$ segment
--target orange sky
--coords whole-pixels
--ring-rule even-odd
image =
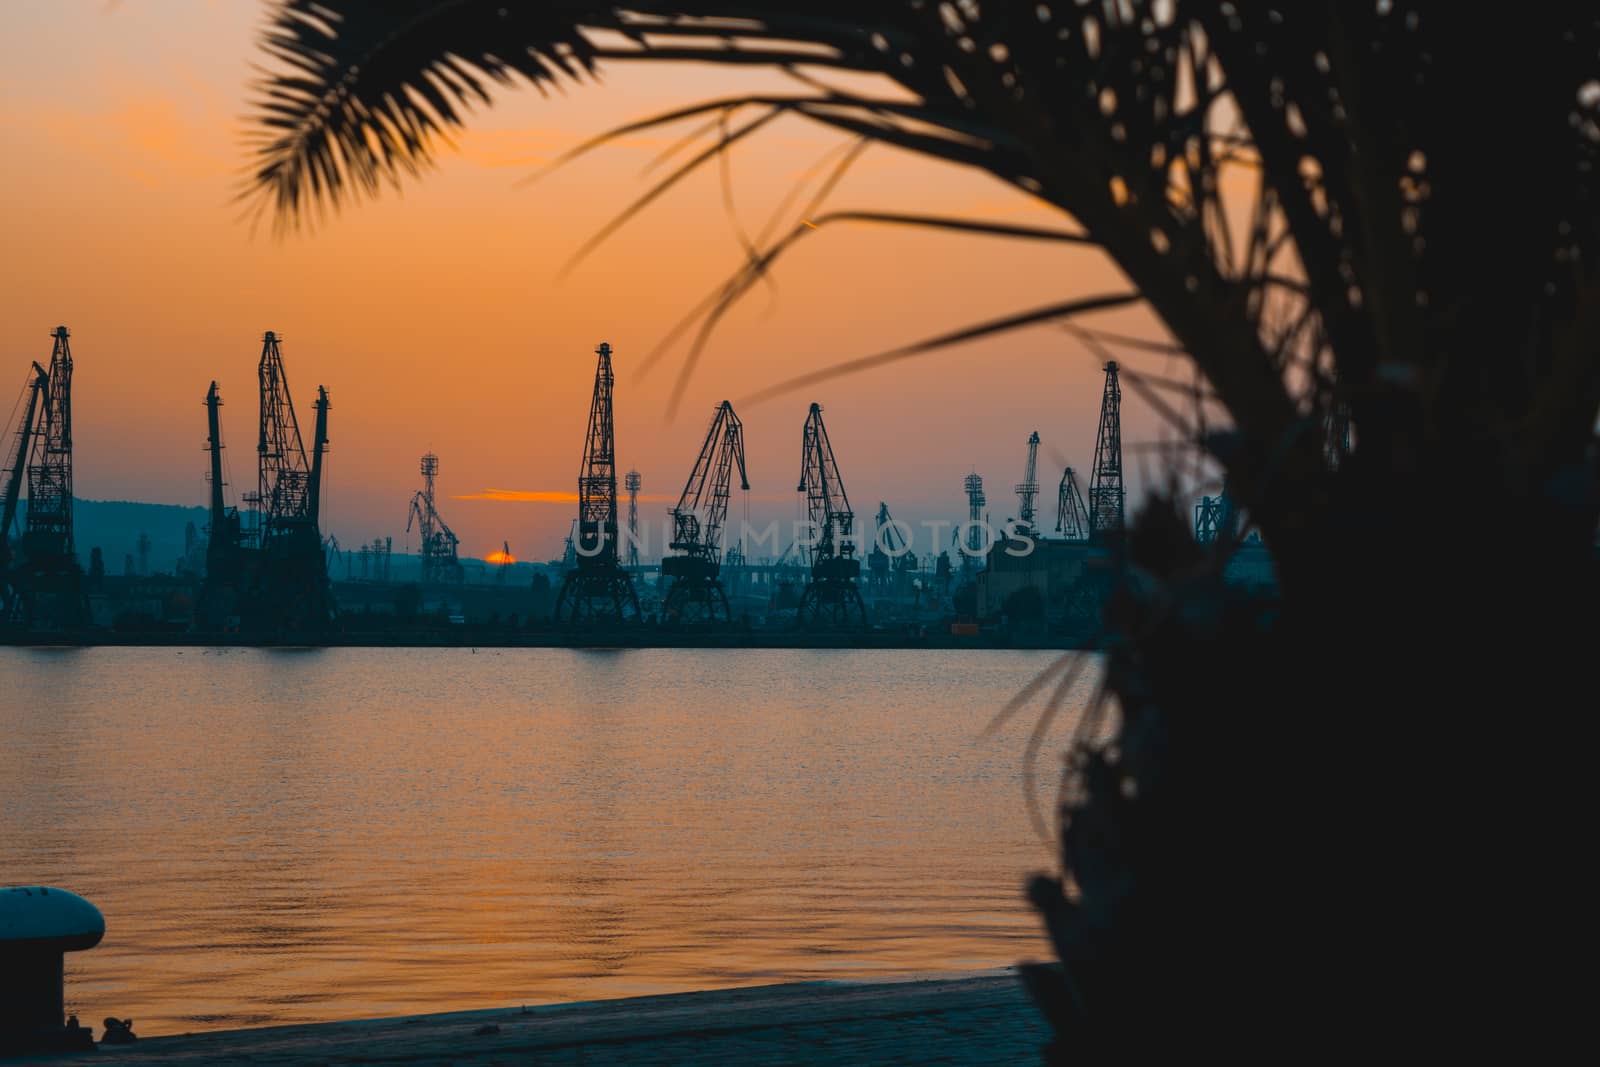
[[[546,99],[531,89],[500,94],[430,176],[296,237],[251,232],[231,202],[248,157],[240,142],[261,6],[239,0],[9,0],[0,7],[0,379],[6,407],[58,322],[73,330],[77,495],[199,505],[205,501],[202,399],[211,378],[219,381],[235,492],[254,482],[255,370],[263,330],[278,330],[293,393],[307,426],[316,384],[329,388],[332,449],[325,527],[350,544],[388,533],[399,547],[420,453],[438,452],[443,513],[472,556],[509,544],[520,559],[557,556],[574,508],[553,495],[574,489],[598,341],[615,348],[619,466],[642,471],[650,516],[659,519],[687,476],[713,408],[794,374],[1075,294],[1121,291],[1116,273],[1092,250],[876,228],[819,230],[779,265],[774,289],[755,292],[716,334],[675,422],[664,417],[681,352],[641,380],[636,366],[673,323],[740,262],[714,168],[670,193],[564,280],[559,266],[648,184],[640,170],[669,137],[638,138],[606,148],[532,186],[516,184],[541,163],[607,125],[777,77],[701,67],[607,69],[604,81]],[[1012,516],[1028,432],[1041,432],[1041,502],[1051,523],[1060,464],[1090,465],[1101,382],[1099,360],[1058,329],[1046,326],[924,357],[744,408],[753,520],[794,520],[801,427],[809,401],[821,401],[855,510],[870,515],[882,498],[907,521],[963,516],[962,476],[984,474],[994,517]],[[991,179],[875,147],[835,191],[830,207],[967,214],[1052,225],[1062,220]],[[758,230],[792,182],[840,138],[784,120],[731,161],[739,217]],[[1125,441],[1154,442],[1163,433],[1155,416],[1131,394],[1125,398]],[[1097,325],[1157,336],[1142,310],[1100,316]],[[1152,459],[1129,452],[1125,463],[1134,488]],[[553,499],[495,499],[489,488]]]

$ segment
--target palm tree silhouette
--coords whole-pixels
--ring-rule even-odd
[[[1123,579],[1106,607],[1106,740],[1078,741],[1062,818],[1063,877],[1032,886],[1063,967],[1034,969],[1029,980],[1059,1033],[1048,1055],[1151,1052],[1175,1032],[1199,1047],[1239,1049],[1270,1042],[1286,1024],[1359,1040],[1380,1028],[1424,1026],[1433,1011],[1503,1018],[1507,999],[1550,995],[1531,954],[1570,917],[1555,898],[1585,780],[1563,711],[1592,687],[1600,393],[1600,17],[1554,4],[1490,15],[1471,5],[1399,0],[1199,3],[1186,0],[653,2],[288,0],[276,6],[263,44],[275,67],[261,88],[250,199],[287,227],[422,171],[439,137],[497,84],[587,82],[607,63],[692,61],[771,67],[793,76],[794,91],[714,99],[608,131],[572,154],[638,129],[695,121],[688,158],[586,245],[585,253],[676,181],[790,114],[841,133],[823,195],[867,145],[885,144],[988,173],[1061,210],[1058,228],[805,205],[794,226],[750,242],[746,262],[666,340],[693,329],[685,376],[721,314],[798,241],[863,220],[1101,248],[1127,281],[1120,291],[1076,294],[775,384],[770,393],[1036,322],[1063,322],[1094,350],[1151,346],[1189,361],[1192,382],[1124,371],[1123,377],[1226,474],[1230,495],[1270,545],[1282,595],[1265,605],[1220,582],[1234,539],[1197,546],[1169,496],[1155,496],[1117,547]],[[1172,337],[1155,346],[1093,328],[1094,312],[1143,303]],[[1046,724],[1079,667],[1064,660],[1005,711],[1043,697]],[[1491,900],[1462,898],[1488,854],[1505,873]],[[1485,977],[1482,954],[1530,979],[1514,994]],[[895,93],[836,85],[833,72],[880,75]],[[1510,714],[1537,759],[1504,751]],[[1355,1021],[1344,1011],[1356,989],[1367,1007]]]

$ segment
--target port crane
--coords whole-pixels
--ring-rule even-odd
[[[1089,515],[1078,486],[1074,469],[1068,466],[1064,470],[1058,489],[1056,532],[1061,534],[1066,541],[1088,541],[1091,532]]]
[[[727,400],[717,408],[696,462],[676,506],[672,510],[673,534],[668,546],[670,554],[661,561],[662,575],[673,579],[663,605],[666,620],[686,623],[731,621],[731,613],[720,576],[722,531],[727,515],[733,470],[737,466],[741,490],[748,491],[742,423]]]
[[[32,365],[33,378],[24,388],[28,396],[22,419],[17,428],[17,446],[7,473],[3,499],[0,503],[0,621],[14,621],[21,616],[21,590],[14,585],[11,532],[15,523],[23,481],[26,474],[29,448],[40,401],[47,393],[49,385],[48,374],[36,360]]]
[[[52,332],[53,346],[40,408],[35,415],[27,468],[28,500],[20,562],[11,567],[11,581],[20,594],[21,617],[31,626],[72,627],[83,621],[87,613],[82,570],[75,553],[73,511],[73,445],[71,407],[73,360],[66,326],[59,326]]]
[[[319,386],[313,406],[315,417],[311,457],[307,457],[281,356],[280,339],[270,330],[264,336],[258,371],[260,410],[258,433],[258,478],[256,491],[244,500],[253,507],[256,526],[253,539],[259,561],[244,604],[246,623],[250,628],[286,631],[314,631],[327,628],[334,611],[319,523],[323,463],[328,444],[327,417],[330,405],[326,389]]]
[[[556,606],[556,620],[571,625],[638,621],[641,612],[631,575],[621,567],[618,552],[618,519],[613,400],[615,379],[608,342],[598,345],[596,371],[583,459],[578,480],[579,509],[573,567],[566,572]]]
[[[880,502],[876,518],[873,545],[868,554],[868,571],[870,585],[881,592],[904,591],[897,579],[900,575],[913,573],[917,568],[917,560],[901,530],[901,526],[892,518],[886,502]]]
[[[1204,496],[1195,507],[1194,520],[1194,535],[1197,543],[1208,544],[1220,541],[1226,546],[1231,545],[1238,533],[1235,507],[1225,479],[1219,497]]]
[[[1040,488],[1037,479],[1037,457],[1040,440],[1038,432],[1034,431],[1027,440],[1027,456],[1023,480],[1014,487],[1019,499],[1019,522],[1021,527],[1028,531],[1033,531],[1035,522],[1035,501]]]
[[[415,524],[419,529],[422,579],[424,585],[445,583],[459,584],[465,579],[459,557],[459,539],[439,515],[435,506],[435,480],[439,467],[438,456],[430,452],[421,457],[419,470],[424,479],[424,487],[415,493],[410,503],[406,528],[408,535]]]
[[[820,405],[812,403],[803,430],[801,473],[797,491],[806,494],[807,510],[814,540],[807,548],[812,575],[801,596],[797,617],[799,625],[814,627],[866,626],[865,608],[857,585],[860,569],[853,532],[853,515],[823,419]]]
[[[1125,524],[1120,415],[1120,386],[1117,362],[1112,361],[1105,363],[1105,381],[1088,499],[1091,533],[1100,537],[1120,533]]]
[[[563,541],[563,551],[560,563],[560,567],[564,572],[576,566],[577,556],[574,543],[574,534],[576,526],[576,519],[569,528],[569,532]]]

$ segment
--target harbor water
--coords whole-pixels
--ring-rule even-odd
[[[969,970],[1046,956],[1048,948],[1021,894],[1028,874],[1052,867],[1051,847],[1031,829],[1022,779],[1029,713],[986,736],[994,712],[1060,653],[1018,651],[0,648],[0,884],[55,884],[91,899],[107,917],[103,945],[68,957],[68,1007],[86,1020],[131,1016],[142,1035],[603,998],[776,982]],[[1070,695],[1064,726],[1088,698],[1092,676]],[[1039,775],[1046,791],[1058,765],[1053,754]]]

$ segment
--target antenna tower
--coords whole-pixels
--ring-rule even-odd
[[[638,494],[642,486],[642,478],[637,470],[630,470],[624,477],[624,486],[628,494],[628,520],[629,540],[626,561],[626,566],[630,573],[636,574],[640,567],[638,517],[637,504]]]
[[[984,528],[984,511],[986,500],[981,476],[974,472],[964,478],[964,487],[969,503],[969,516],[963,566],[970,567],[983,555],[985,547]]]

